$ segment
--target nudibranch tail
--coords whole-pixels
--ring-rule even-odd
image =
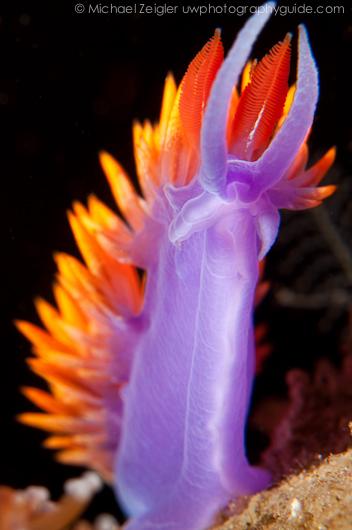
[[[307,169],[308,155],[307,138],[312,125],[318,94],[317,71],[304,27],[300,27],[297,81],[289,88],[290,34],[260,61],[247,61],[255,39],[269,17],[273,3],[269,3],[246,23],[225,60],[218,29],[191,63],[178,88],[171,73],[166,78],[159,124],[153,125],[148,121],[132,125],[137,176],[143,196],[138,195],[123,168],[105,151],[99,157],[121,216],[117,215],[92,195],[86,207],[76,202],[68,219],[85,264],[63,253],[56,256],[58,275],[54,290],[56,308],[39,299],[36,306],[45,330],[23,321],[17,325],[34,346],[33,370],[47,381],[50,392],[29,388],[24,393],[45,412],[23,414],[21,420],[52,432],[45,445],[59,450],[60,461],[94,467],[115,484],[117,495],[130,519],[127,528],[133,530],[163,529],[200,530],[209,526],[218,512],[231,498],[256,491],[271,483],[267,471],[250,466],[246,455],[245,428],[256,364],[253,310],[263,288],[256,289],[260,278],[260,263],[276,239],[280,220],[279,208],[302,209],[317,206],[336,189],[332,186],[317,187],[334,160],[335,150],[331,149],[312,167]],[[258,366],[267,352],[261,329],[256,335],[260,345]]]

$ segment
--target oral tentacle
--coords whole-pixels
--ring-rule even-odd
[[[252,185],[240,195],[242,200],[250,202],[259,197],[262,193],[275,185],[283,176],[294,160],[312,125],[318,97],[318,75],[315,63],[304,26],[299,26],[299,50],[297,74],[297,84],[292,104],[287,116],[277,133],[261,157],[253,164],[252,177]],[[237,162],[240,167],[241,162]]]
[[[201,158],[202,168],[199,179],[205,190],[225,196],[226,192],[227,158],[227,131],[228,115],[234,87],[236,86],[240,75],[251,51],[253,45],[259,33],[267,21],[275,4],[272,2],[263,5],[261,10],[250,18],[239,33],[235,42],[217,75],[212,88],[203,121],[201,132]]]

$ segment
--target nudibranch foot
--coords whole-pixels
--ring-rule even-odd
[[[148,510],[148,512],[131,519],[126,526],[126,530],[205,530],[215,523],[219,514],[219,507],[226,508],[226,503],[239,496],[235,490],[229,491],[217,484],[218,490],[218,494],[216,494],[217,489],[210,482],[209,487],[212,491],[211,495],[200,485],[200,481],[190,479],[184,480],[183,485],[175,489],[172,495],[164,501],[160,500],[160,502],[155,509]],[[270,474],[264,470],[260,469],[251,468],[249,472],[247,488],[243,491],[243,484],[240,485],[241,495],[246,495],[253,494],[269,486],[270,484]],[[211,476],[206,478],[211,480]]]

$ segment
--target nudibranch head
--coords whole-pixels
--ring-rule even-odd
[[[288,82],[290,69],[291,39],[290,33],[258,62],[248,60],[252,45],[268,15],[268,11],[251,18],[239,34],[225,61],[221,64],[214,80],[208,100],[202,107],[204,111],[201,121],[199,165],[195,179],[199,185],[199,193],[192,196],[192,202],[186,200],[170,227],[170,239],[175,242],[183,240],[190,234],[207,226],[225,212],[246,208],[257,220],[260,244],[259,259],[263,258],[275,239],[279,221],[278,208],[303,209],[317,206],[335,190],[335,186],[316,187],[334,160],[336,150],[330,149],[323,158],[312,167],[307,170],[308,153],[307,140],[311,130],[318,96],[318,74],[310,48],[305,28],[299,26],[297,80],[290,88]],[[182,193],[169,190],[169,197],[176,193],[180,197]]]
[[[235,193],[245,202],[250,202],[285,179],[301,148],[306,142],[312,126],[318,95],[318,75],[304,26],[299,26],[297,77],[296,82],[292,87],[288,88],[288,79],[290,66],[291,35],[287,34],[283,41],[275,45],[269,53],[259,62],[253,61],[246,64],[253,43],[268,15],[267,13],[252,17],[241,31],[215,79],[202,124],[201,143],[202,166],[200,170],[200,182],[207,191],[226,197]],[[313,200],[319,201],[332,191],[325,189],[318,194],[312,192]],[[238,97],[237,83],[243,70],[241,95]],[[304,180],[305,188],[318,183]],[[297,187],[303,187],[301,181]]]
[[[62,253],[56,257],[59,271],[54,290],[57,309],[41,300],[36,305],[45,330],[23,321],[17,325],[33,344],[35,357],[30,363],[34,371],[47,380],[50,393],[31,388],[24,393],[45,412],[22,414],[22,421],[52,432],[45,445],[59,450],[60,461],[94,467],[109,480],[113,480],[115,460],[122,476],[115,479],[122,501],[137,523],[130,528],[155,528],[139,525],[139,517],[149,517],[161,527],[165,518],[181,518],[182,507],[190,505],[189,517],[193,517],[192,502],[210,512],[187,522],[187,530],[197,530],[232,493],[243,494],[267,484],[268,476],[250,468],[245,455],[244,429],[254,371],[252,316],[259,262],[275,240],[279,224],[279,208],[302,209],[316,206],[334,191],[334,186],[316,187],[334,160],[333,148],[311,168],[306,168],[308,157],[307,139],[312,125],[318,94],[318,76],[304,27],[300,26],[296,83],[288,87],[292,35],[288,34],[259,62],[249,60],[253,43],[270,14],[269,8],[254,15],[240,32],[225,60],[219,29],[195,57],[178,87],[170,73],[166,78],[160,118],[156,125],[135,123],[132,130],[137,175],[143,197],[138,195],[122,167],[106,152],[99,157],[119,210],[120,217],[91,195],[87,208],[76,202],[68,218],[85,264]],[[205,479],[190,494],[187,489],[194,474]],[[183,520],[178,520],[172,528],[186,530]],[[175,432],[170,441],[170,414]],[[164,479],[165,485],[157,474],[158,464]],[[161,465],[161,450],[166,464]]]

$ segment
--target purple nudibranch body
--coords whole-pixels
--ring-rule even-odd
[[[93,466],[114,482],[117,496],[130,519],[125,530],[203,530],[211,525],[219,511],[232,499],[268,487],[271,478],[266,471],[248,464],[245,443],[245,428],[254,377],[255,349],[253,318],[255,292],[259,275],[259,265],[277,237],[280,208],[303,209],[316,206],[334,191],[334,186],[316,187],[331,164],[335,150],[330,150],[320,161],[307,170],[308,150],[306,143],[313,121],[318,95],[318,74],[303,25],[299,29],[297,78],[294,86],[288,87],[291,40],[290,33],[259,62],[247,62],[255,40],[270,15],[273,3],[266,4],[247,21],[224,61],[219,30],[191,63],[178,89],[171,75],[167,77],[159,125],[134,124],[134,143],[138,177],[144,197],[137,196],[123,170],[107,153],[101,155],[102,164],[126,224],[96,199],[90,198],[88,210],[76,203],[70,221],[87,268],[64,256],[58,256],[60,292],[56,292],[60,314],[40,301],[37,308],[51,337],[26,322],[18,324],[40,352],[64,351],[59,368],[51,357],[32,360],[33,368],[50,382],[53,397],[30,388],[26,394],[49,414],[23,414],[23,421],[52,430],[60,410],[60,435],[48,439],[48,446],[62,449],[61,460]],[[79,388],[68,405],[61,392],[64,378],[69,378],[69,391]],[[136,266],[146,271],[146,283],[139,284]],[[79,312],[69,301],[67,292],[79,305]]]
[[[153,315],[153,320],[142,343],[137,350],[130,382],[125,395],[126,403],[124,425],[116,470],[118,495],[133,518],[128,528],[145,529],[159,528],[196,529],[206,528],[217,511],[231,498],[264,488],[270,479],[266,472],[249,466],[245,454],[244,433],[254,371],[254,343],[252,319],[254,292],[258,276],[256,229],[254,219],[246,212],[235,212],[217,221],[213,226],[192,235],[178,247],[171,242],[166,234],[162,240],[157,264],[151,271],[146,294],[146,310]]]
[[[157,258],[149,269],[144,310],[140,318],[151,317],[146,332],[136,350],[130,380],[124,395],[125,404],[124,423],[116,465],[116,485],[119,498],[132,518],[127,528],[131,530],[203,530],[209,525],[216,514],[230,499],[263,489],[271,482],[266,470],[251,467],[247,461],[244,434],[254,375],[253,303],[258,277],[258,264],[276,239],[279,223],[278,207],[290,207],[290,197],[283,181],[311,127],[318,94],[317,73],[304,28],[300,27],[299,58],[296,93],[285,121],[261,157],[255,161],[242,160],[228,152],[226,130],[232,94],[257,34],[267,19],[268,14],[260,14],[248,21],[215,77],[202,122],[200,163],[197,173],[188,186],[161,190],[160,197],[166,215],[159,241]]]

